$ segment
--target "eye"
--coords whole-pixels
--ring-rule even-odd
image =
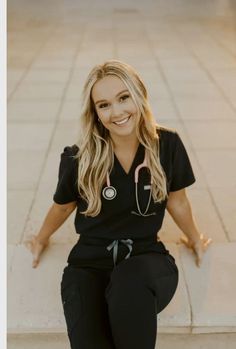
[[[130,97],[129,94],[127,94],[122,96],[121,95],[120,100],[122,100],[122,101]],[[102,108],[106,108],[108,105],[108,103],[103,103],[99,105],[100,110]]]
[[[129,95],[127,94],[122,96],[121,95],[121,99],[124,99],[122,100],[129,98]]]
[[[105,103],[104,104],[100,104],[99,107],[99,108],[103,108],[107,106],[109,104]]]

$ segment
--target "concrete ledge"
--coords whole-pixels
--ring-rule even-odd
[[[156,345],[155,349],[190,349],[199,349],[203,348],[212,349],[220,349],[224,348],[231,349],[235,349],[236,337],[236,333],[208,334],[159,334],[158,332],[157,336]],[[69,341],[66,334],[35,334],[33,335],[9,335],[8,338],[7,348],[10,349],[56,349],[70,349]]]
[[[204,257],[202,267],[197,268],[190,251],[183,246],[165,243],[166,246],[174,256],[179,269],[179,284],[174,298],[164,310],[158,314],[158,332],[175,334],[236,332],[236,300],[234,291],[236,287],[235,264],[235,257],[236,243],[216,243],[212,244]],[[66,264],[67,257],[72,245],[66,244],[51,244],[48,251],[44,255],[38,268],[31,268],[32,258],[28,250],[22,245],[9,245],[8,279],[8,334],[58,333],[66,333],[65,321],[60,296],[60,283],[63,270]]]

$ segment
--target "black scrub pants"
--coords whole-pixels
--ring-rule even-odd
[[[144,254],[132,256],[123,260],[111,270],[103,270],[96,268],[67,265],[64,269],[61,284],[61,295],[69,340],[72,349],[155,349],[157,330],[157,315],[169,304],[175,293],[178,283],[178,269],[175,263],[175,259],[170,255],[149,252]]]

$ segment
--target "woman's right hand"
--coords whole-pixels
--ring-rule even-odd
[[[25,245],[27,249],[29,249],[33,256],[32,267],[35,268],[38,266],[40,259],[40,257],[43,252],[48,245],[49,244],[49,240],[43,241],[36,236],[35,235],[31,235],[24,241],[24,245]]]

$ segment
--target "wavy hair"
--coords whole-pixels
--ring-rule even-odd
[[[79,150],[75,157],[78,159],[78,190],[80,195],[87,203],[87,209],[81,213],[85,215],[94,217],[100,213],[102,205],[101,198],[102,187],[106,181],[106,176],[107,172],[110,174],[114,164],[114,152],[113,143],[107,129],[99,122],[94,103],[91,94],[92,89],[95,83],[106,76],[113,75],[121,79],[126,86],[137,108],[137,114],[135,127],[138,140],[145,148],[147,155],[147,164],[153,179],[152,189],[152,195],[154,202],[162,202],[167,196],[166,176],[160,162],[159,147],[158,125],[152,113],[148,100],[147,91],[142,80],[133,67],[128,64],[118,60],[112,59],[102,64],[96,65],[90,72],[86,80],[82,93],[82,106],[80,118],[80,135],[77,143]]]

